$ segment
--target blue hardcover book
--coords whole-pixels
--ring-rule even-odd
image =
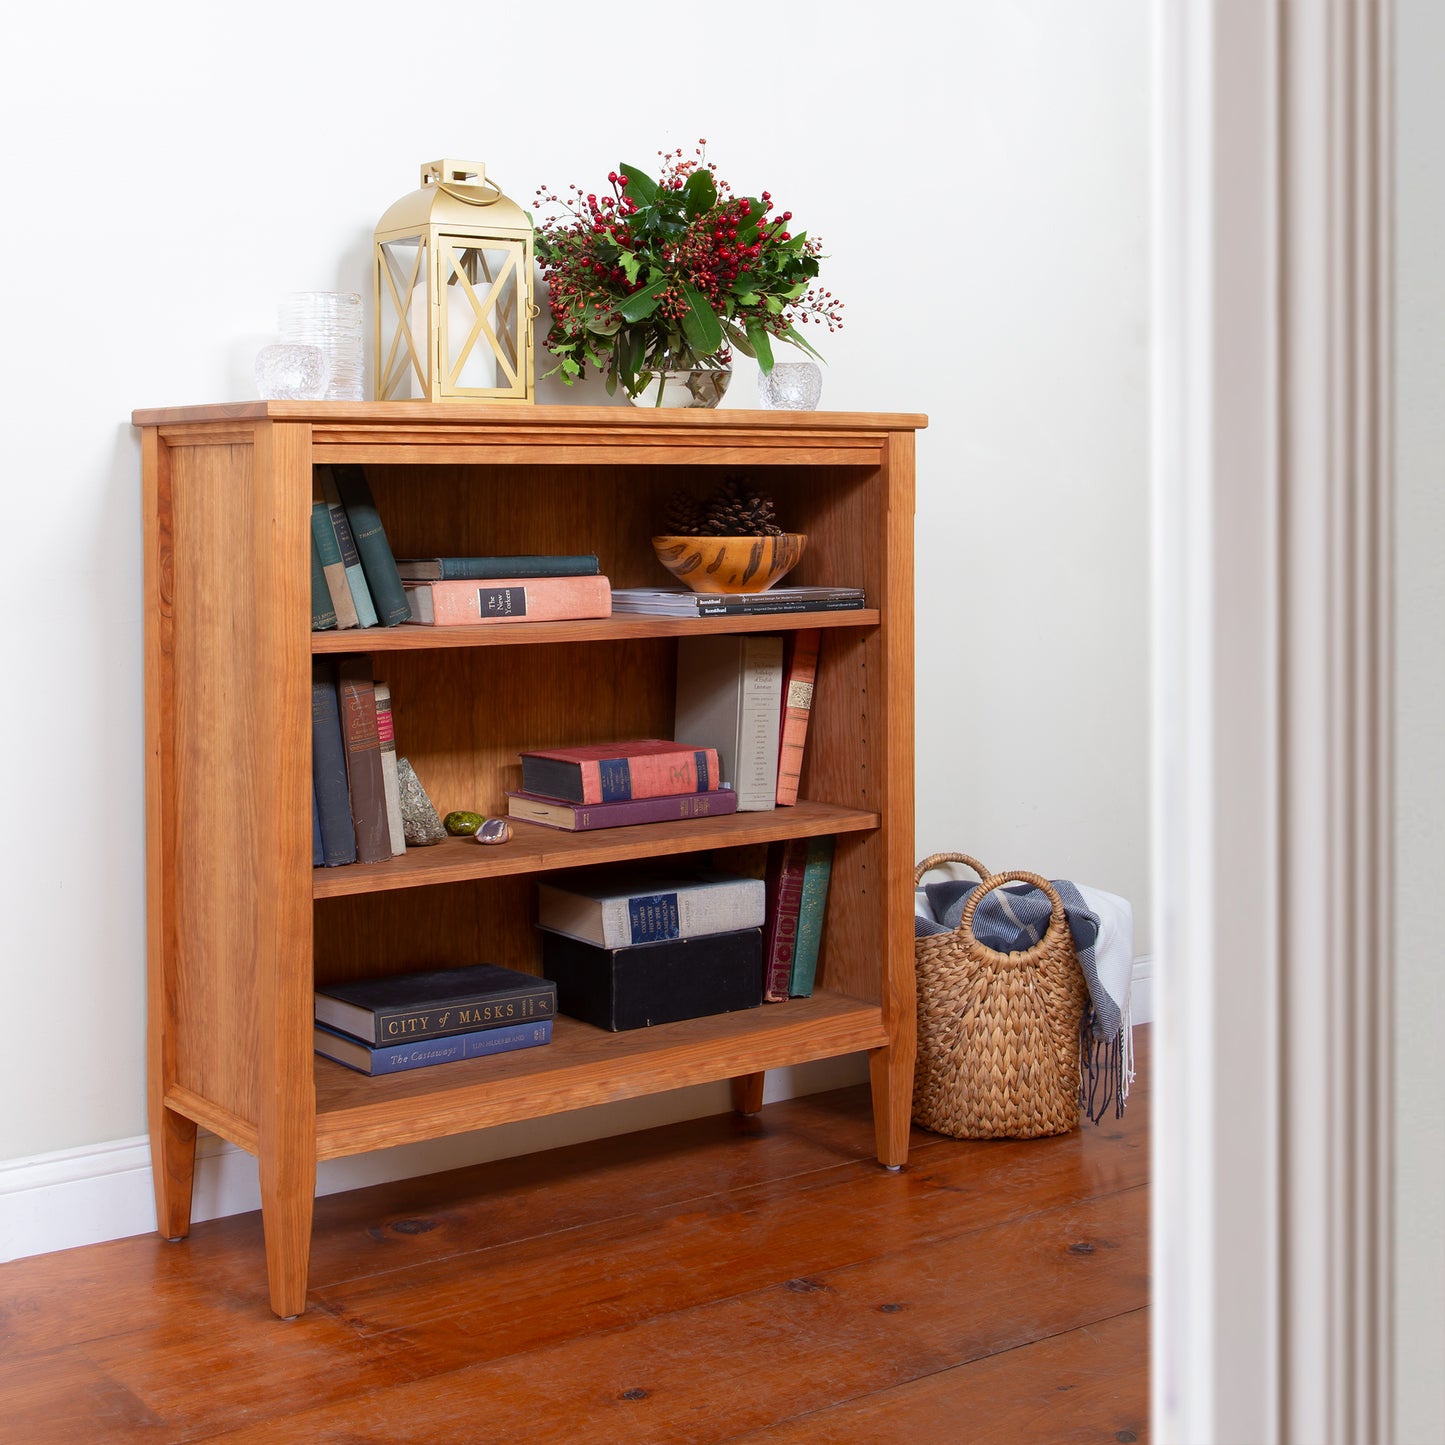
[[[356,862],[356,842],[352,819],[335,671],[333,665],[324,658],[315,658],[312,663],[313,785],[323,844],[324,866],[334,866]]]
[[[324,845],[320,826],[319,809],[317,801],[313,776],[312,807],[313,837],[313,867],[322,866],[324,862]]]
[[[345,507],[341,499],[331,468],[323,465],[319,469],[322,490],[329,509],[348,584],[357,611],[359,627],[378,626],[378,618]]]
[[[318,1024],[314,1028],[314,1051],[359,1072],[376,1076],[539,1046],[550,1043],[554,1020],[546,1018],[517,1025],[508,1025],[476,1032],[439,1038],[419,1039],[399,1044],[374,1047]]]

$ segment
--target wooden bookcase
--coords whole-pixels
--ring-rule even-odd
[[[283,1317],[304,1310],[317,1161],[728,1077],[738,1109],[757,1110],[766,1069],[867,1050],[880,1162],[895,1167],[906,1159],[914,1049],[912,922],[914,433],[924,418],[896,415],[373,403],[260,402],[139,411],[144,481],[149,1121],[160,1233],[178,1239],[189,1229],[197,1125],[258,1156],[271,1305]],[[312,1055],[313,981],[486,960],[540,972],[533,880],[547,870],[613,860],[696,854],[827,832],[838,838],[817,992],[809,999],[616,1035],[561,1017],[549,1047],[373,1079]],[[510,844],[485,849],[460,838],[380,864],[313,870],[310,853],[310,660],[315,653],[363,652],[392,689],[397,740],[439,808],[503,813],[522,748],[670,733],[678,635],[713,630],[788,630],[805,620],[826,628],[799,805],[774,811],[576,835],[520,823]],[[691,473],[745,469],[774,495],[781,519],[809,536],[808,552],[787,583],[865,586],[866,611],[708,620],[635,618],[468,628],[309,631],[312,464],[363,463],[396,555],[596,552],[614,586],[669,586],[649,547],[667,500]]]

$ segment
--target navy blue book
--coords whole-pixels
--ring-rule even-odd
[[[556,1011],[556,985],[546,978],[493,964],[478,965],[383,976],[324,985],[315,989],[314,1014],[316,1022],[349,1035],[369,1045],[377,1046],[412,1038],[447,1036],[553,1017]]]
[[[546,1018],[530,1022],[441,1038],[422,1038],[388,1046],[372,1047],[320,1025],[314,1027],[314,1051],[359,1072],[376,1076],[518,1050],[550,1043],[554,1021]]]
[[[333,666],[326,658],[314,658],[312,665],[312,740],[313,786],[323,846],[324,866],[335,866],[356,862],[356,840],[352,821],[335,671]]]
[[[354,542],[379,623],[388,627],[411,621],[411,612],[381,519],[362,466],[353,464],[332,466],[332,475],[349,523]]]
[[[320,825],[319,811],[313,777],[312,804],[313,844],[313,867],[324,866],[324,845]]]

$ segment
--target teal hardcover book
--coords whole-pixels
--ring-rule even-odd
[[[355,464],[333,466],[332,475],[349,523],[354,542],[379,623],[387,628],[409,621],[411,615],[399,572],[363,468]]]
[[[813,993],[835,845],[834,836],[821,836],[808,839],[799,907],[796,938],[788,991],[790,997],[807,997]]]

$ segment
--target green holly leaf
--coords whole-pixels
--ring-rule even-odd
[[[692,285],[684,283],[683,292],[688,308],[682,319],[683,332],[691,349],[699,357],[711,356],[722,345],[723,333],[720,321],[706,297]]]
[[[619,262],[630,284],[637,283],[641,267],[641,260],[631,251],[623,250],[619,257]]]
[[[621,174],[627,177],[628,183],[624,193],[640,206],[650,206],[656,199],[658,192],[658,183],[640,169],[624,163],[619,165],[618,169]]]
[[[657,308],[661,294],[668,286],[668,277],[662,276],[652,282],[641,290],[633,293],[617,308],[622,319],[630,323],[635,323],[643,320],[652,315]]]
[[[774,363],[770,335],[760,320],[753,319],[747,323],[746,332],[756,357],[763,372],[770,372]]]
[[[724,320],[722,323],[724,332],[732,346],[744,355],[753,358],[755,353],[744,331],[733,320]]]
[[[693,171],[688,177],[683,187],[682,193],[687,216],[692,219],[704,214],[716,204],[717,198],[716,186],[710,171],[704,168]]]
[[[820,361],[824,361],[823,357],[798,331],[795,327],[789,325],[784,334],[786,339],[806,353]]]

